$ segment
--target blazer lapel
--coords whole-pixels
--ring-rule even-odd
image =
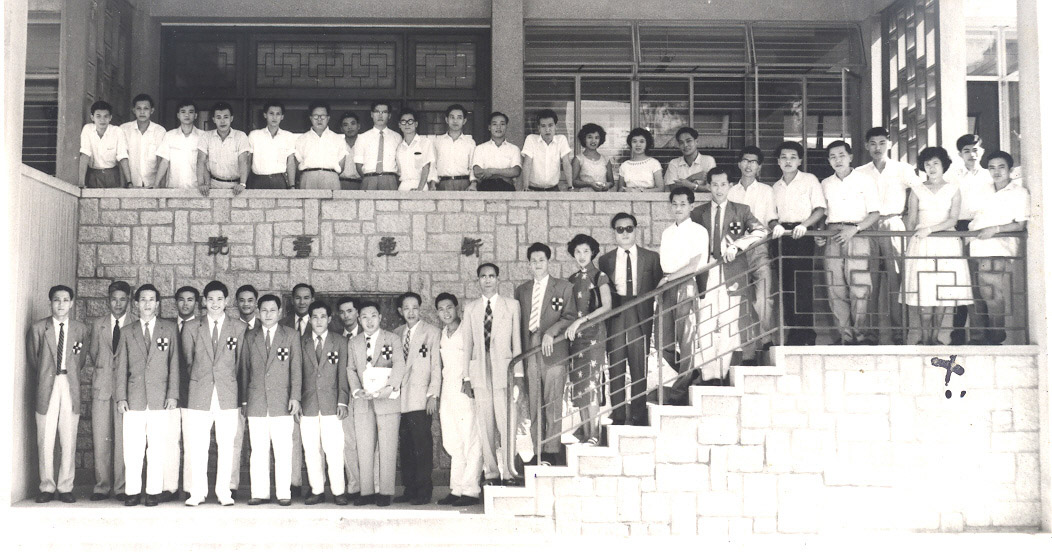
[[[53,325],[53,319],[48,318],[45,328],[44,339],[46,346],[46,351],[52,360],[57,363],[58,359],[56,348],[56,344],[52,337],[53,333],[55,329]]]
[[[206,345],[205,348],[210,359],[214,364],[218,350],[214,351],[213,349],[211,337],[211,330],[207,316],[200,319],[198,323],[198,333],[200,337]]]
[[[131,329],[133,335],[129,337],[140,349],[144,356],[144,358],[148,358],[150,353],[149,348],[149,344],[145,342],[145,336],[141,332],[142,328],[142,324],[136,324]],[[156,325],[155,323],[154,333],[156,333]]]

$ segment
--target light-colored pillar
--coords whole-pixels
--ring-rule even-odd
[[[94,17],[95,3],[81,0],[65,0],[62,5],[61,38],[59,61],[59,71],[58,116],[56,174],[58,178],[75,185],[78,181],[79,136],[82,126],[87,122],[86,107],[89,90],[94,90],[95,82],[88,82],[89,33],[93,33]]]
[[[939,65],[940,77],[939,102],[940,108],[939,121],[941,133],[941,144],[928,144],[932,145],[954,144],[958,137],[968,132],[967,122],[966,33],[965,0],[940,0],[938,8],[939,16]]]
[[[1030,191],[1032,201],[1027,244],[1027,262],[1030,336],[1032,342],[1040,345],[1041,353],[1039,365],[1040,465],[1040,485],[1042,505],[1042,530],[1052,530],[1052,435],[1052,410],[1050,406],[1050,386],[1049,347],[1052,337],[1047,319],[1048,305],[1048,292],[1052,287],[1052,280],[1047,261],[1052,251],[1052,227],[1044,218],[1045,197],[1052,197],[1052,187],[1046,191],[1043,182],[1044,174],[1052,175],[1052,4],[1046,0],[1018,0],[1020,82],[1021,142],[1024,180]]]
[[[507,134],[507,140],[520,145],[524,138],[524,79],[523,75],[524,59],[524,51],[523,0],[492,0],[491,75],[492,104],[493,110],[507,113],[511,119]],[[480,119],[476,124],[476,128],[485,128],[489,121],[482,121],[487,116],[479,113]]]

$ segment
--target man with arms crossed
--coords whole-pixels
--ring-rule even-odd
[[[198,186],[198,167],[199,145],[206,132],[193,126],[197,119],[197,107],[192,101],[185,100],[176,105],[176,115],[180,126],[165,133],[157,150],[158,163],[156,181],[158,187],[185,189],[192,189]]]
[[[284,104],[274,101],[268,101],[262,108],[267,127],[251,131],[248,135],[250,175],[247,184],[247,189],[290,189],[294,187],[297,167],[295,153],[296,135],[279,127],[284,117]]]
[[[157,175],[158,162],[157,151],[166,133],[164,127],[152,121],[151,117],[154,112],[154,102],[151,96],[144,94],[139,94],[132,100],[132,109],[135,119],[119,126],[120,130],[124,133],[128,149],[129,173],[131,182],[130,187],[137,188],[154,188],[158,186]]]

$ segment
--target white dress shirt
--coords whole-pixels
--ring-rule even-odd
[[[977,166],[975,170],[969,171],[963,163],[952,166],[946,175],[947,179],[956,180],[959,186],[961,197],[959,220],[972,220],[983,207],[995,192],[995,187],[993,183],[993,179],[988,170]]]
[[[686,179],[694,174],[707,172],[716,166],[715,158],[698,153],[691,164],[688,165],[684,157],[680,156],[670,161],[664,175],[664,183],[666,187],[672,186],[676,180]]]
[[[444,177],[468,176],[470,180],[475,180],[471,170],[474,165],[473,156],[476,143],[471,135],[462,134],[455,140],[447,133],[435,137],[433,141],[435,150],[436,173],[439,178]]]
[[[632,257],[632,271],[633,287],[631,295],[638,295],[637,291],[639,283],[638,277],[639,263],[638,247],[634,244],[629,249],[619,248],[615,249],[615,259],[614,282],[615,290],[618,295],[623,296],[629,295],[627,288],[627,279],[626,262],[629,255]]]
[[[190,318],[183,320],[182,318],[178,318],[177,321],[178,330],[180,334],[181,334],[183,327],[186,323],[196,319],[196,316],[191,316]]]
[[[531,297],[530,312],[530,317],[527,323],[529,324],[533,319],[533,305],[538,305],[538,328],[528,328],[529,331],[534,331],[539,329],[540,318],[544,308],[543,299],[549,280],[549,275],[546,275],[538,282],[535,278],[533,282],[533,289]]]
[[[693,270],[696,270],[707,264],[709,257],[709,235],[707,230],[701,225],[694,222],[689,218],[683,222],[671,225],[663,231],[659,251],[661,268],[667,274],[671,274],[687,266],[692,259],[700,254],[700,258]]]
[[[224,315],[216,319],[212,318],[210,315],[206,315],[206,319],[208,327],[207,328],[210,337],[217,321],[218,323],[217,340],[219,335],[221,335],[223,327],[225,322],[226,316]]]
[[[990,227],[1028,221],[1030,217],[1030,194],[1020,181],[1011,181],[1008,185],[991,195],[969,225],[969,230],[976,231]],[[986,240],[974,239],[970,244],[969,254],[973,257],[1014,257],[1018,255],[1019,238],[1007,237],[994,237]]]
[[[343,136],[325,128],[321,135],[311,129],[300,135],[296,139],[294,148],[297,161],[299,165],[299,170],[318,169],[325,169],[334,171],[338,173],[341,171],[340,161],[345,159],[347,152],[346,142]]]
[[[354,146],[354,163],[362,165],[362,176],[376,173],[381,131],[375,127],[359,135]],[[382,172],[389,173],[397,173],[398,169],[397,162],[397,153],[398,145],[402,140],[401,134],[385,127],[382,132],[384,143]]]
[[[156,186],[156,176],[158,160],[157,152],[166,133],[164,127],[149,120],[146,132],[139,132],[138,122],[134,120],[123,124],[119,127],[124,134],[127,145],[132,187],[149,187]]]
[[[52,339],[56,346],[58,358],[62,359],[60,369],[64,370],[68,370],[66,363],[66,352],[69,348],[70,336],[70,317],[63,321],[60,321],[56,318],[52,317],[53,330]],[[59,324],[63,324],[62,330],[64,331],[64,341],[61,350],[58,349],[58,342],[60,330]]]
[[[247,320],[242,319],[244,318],[239,319],[246,324],[249,330],[253,329],[255,325],[259,318],[254,316],[251,319]]]
[[[399,190],[414,190],[419,188],[421,171],[426,164],[433,163],[434,151],[432,143],[428,137],[417,134],[409,144],[403,139],[399,141],[396,152],[400,181]]]
[[[197,158],[200,142],[206,132],[194,127],[189,134],[184,134],[180,127],[166,132],[157,151],[158,157],[169,161],[168,173],[168,188],[196,188],[198,184],[197,177]]]
[[[156,316],[149,321],[141,320],[141,331],[143,332],[144,338],[148,332],[152,339],[153,334],[154,336],[154,331]],[[151,345],[150,343],[146,343],[148,349]]]
[[[565,136],[558,134],[554,136],[550,144],[545,143],[539,134],[531,134],[526,137],[521,153],[532,160],[530,176],[530,181],[524,184],[540,188],[553,188],[557,186],[562,172],[562,160],[565,156],[570,155],[572,151]]]
[[[870,212],[879,212],[880,204],[875,181],[866,174],[853,170],[844,180],[840,179],[835,173],[821,182],[827,205],[827,223],[860,223]]]
[[[514,167],[521,167],[521,151],[517,146],[506,140],[499,147],[492,139],[475,147],[473,155],[473,167],[477,166],[483,169],[508,169]]]
[[[344,179],[360,179],[361,175],[359,174],[354,160],[356,151],[357,141],[353,147],[347,144],[346,139],[346,135],[343,135],[344,145],[346,152],[344,170],[340,173],[340,177]]]
[[[868,176],[876,182],[878,195],[880,202],[880,215],[901,215],[905,209],[907,193],[907,189],[920,183],[920,179],[912,165],[892,159],[887,159],[883,171],[878,171],[874,163],[871,162],[855,170]]]
[[[293,328],[295,329],[298,324],[299,326],[299,332],[301,336],[305,334],[310,328],[310,318],[309,314],[298,317],[294,317],[294,323]]]
[[[117,166],[118,162],[129,157],[127,142],[124,132],[114,125],[108,125],[101,138],[94,123],[87,123],[82,129],[80,141],[80,153],[91,157],[89,167],[96,169],[108,169]]]
[[[815,208],[827,208],[826,200],[821,184],[813,174],[799,171],[790,183],[786,183],[782,177],[771,187],[774,200],[775,215],[781,223],[800,223],[810,217]]]
[[[297,136],[289,131],[280,128],[273,135],[267,127],[251,131],[248,135],[249,150],[252,154],[251,172],[257,175],[270,175],[286,173],[288,156],[295,153],[295,144]]]
[[[207,168],[211,177],[231,180],[240,178],[239,171],[239,156],[249,151],[248,137],[244,132],[231,128],[226,138],[220,138],[217,129],[205,132],[198,145],[199,151],[207,155]]]
[[[747,205],[755,217],[766,227],[771,220],[777,219],[777,212],[774,206],[774,194],[771,186],[755,180],[751,185],[747,188],[739,182],[732,186],[728,192],[727,200]]]

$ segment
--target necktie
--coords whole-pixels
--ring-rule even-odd
[[[366,359],[367,363],[371,363],[372,361],[371,340],[371,336],[367,336],[366,339],[366,343],[367,357]]]
[[[151,336],[149,328],[149,323],[143,323],[144,337],[145,343],[148,357],[151,349]]]
[[[531,313],[528,330],[532,332],[539,330],[540,315],[542,296],[540,285],[534,280],[533,287],[533,292]]]
[[[184,321],[180,319],[178,322],[178,331],[180,334],[180,336],[184,325]]]
[[[484,319],[484,335],[485,351],[490,352],[493,315],[490,300],[487,300]]]
[[[405,336],[403,345],[403,349],[404,359],[408,360],[410,344],[411,333],[409,329],[407,328]]]
[[[631,250],[625,250],[626,255],[625,270],[626,270],[625,277],[626,297],[634,297],[634,281]]]
[[[303,321],[301,318],[297,318],[296,330],[299,335],[302,335],[303,331]]]
[[[266,351],[269,357],[272,341],[271,331],[269,329],[265,331],[265,345]]]
[[[376,173],[383,173],[383,163],[384,141],[384,135],[382,129],[379,133],[378,152],[376,165],[375,170]]]
[[[113,328],[112,337],[111,351],[115,354],[117,350],[119,343],[120,335],[120,324],[119,320],[116,320]]]
[[[64,328],[64,323],[60,323],[59,325],[60,331],[59,329],[57,352],[57,370],[59,374],[64,373],[63,360],[64,362],[64,343],[65,339]]]
[[[213,350],[213,355],[217,354],[218,348],[219,334],[218,325],[218,321],[214,321],[214,325],[211,336],[212,340]]]
[[[721,205],[716,205],[715,218],[713,222],[711,250],[713,257],[717,259],[721,257],[722,253],[721,248],[721,229],[722,225],[721,214]]]
[[[322,355],[322,340],[321,336],[315,336],[316,345],[315,347],[316,357],[319,364],[321,363]]]

